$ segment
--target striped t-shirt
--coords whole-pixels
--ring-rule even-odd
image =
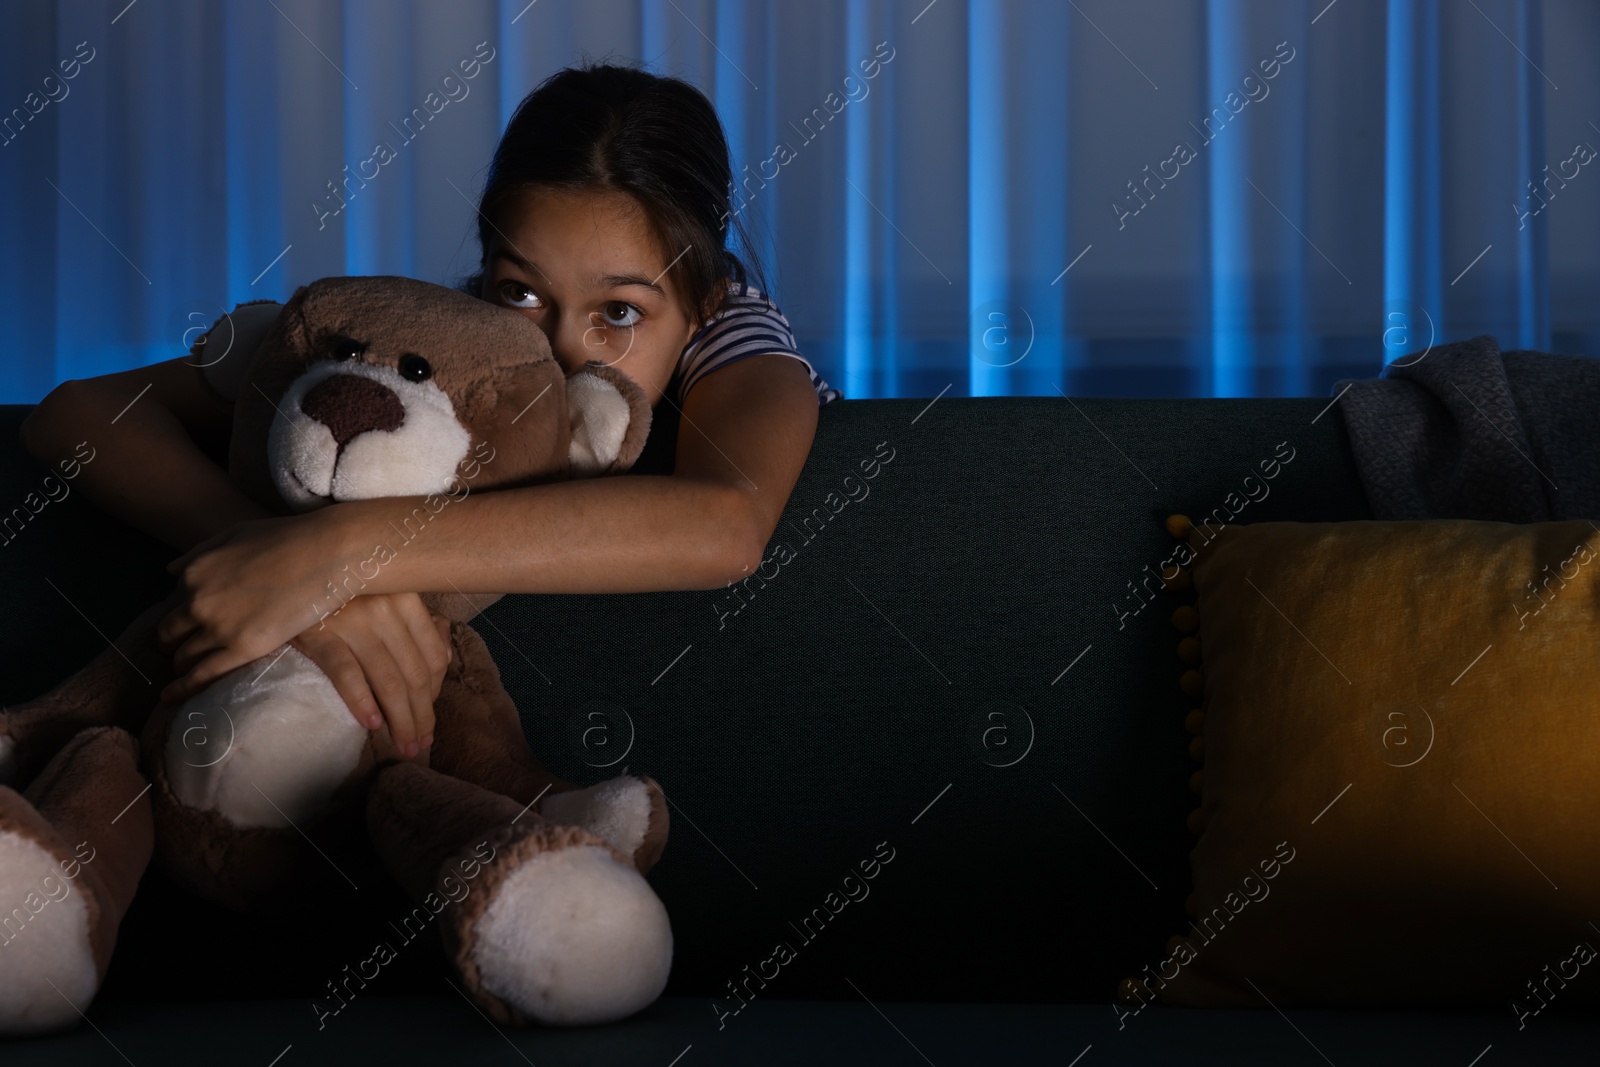
[[[734,282],[718,312],[692,336],[682,353],[666,390],[680,408],[691,388],[709,372],[745,357],[766,354],[785,354],[801,360],[818,395],[819,407],[844,396],[840,391],[828,385],[799,351],[790,326],[775,304],[756,288]]]

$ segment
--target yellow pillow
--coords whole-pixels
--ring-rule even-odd
[[[1179,655],[1200,665],[1182,678],[1185,690],[1204,699],[1188,720],[1204,769],[1191,784],[1199,791],[1188,927],[1117,990],[1124,1018],[1151,1000],[1195,1006],[1376,1005],[1507,1002],[1522,1024],[1552,1001],[1600,1001],[1594,946],[1600,945],[1600,563],[1600,528],[1585,520],[1522,525],[1462,520],[1265,523],[1195,528],[1176,515],[1168,528],[1187,542],[1177,563],[1190,562],[1195,604],[1175,612],[1174,624],[1200,633],[1182,642]],[[1168,575],[1171,588],[1185,589],[1189,575]]]

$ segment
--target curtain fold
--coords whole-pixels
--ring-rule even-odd
[[[1430,0],[1391,0],[1388,11],[1384,164],[1384,232],[1385,358],[1391,360],[1416,350],[1420,339],[1449,335],[1442,295],[1441,261],[1440,102],[1439,10]]]
[[[17,5],[0,37],[0,316],[0,402],[33,403],[60,382],[184,355],[197,330],[243,300],[287,298],[297,286],[326,275],[394,273],[453,285],[477,266],[473,208],[499,133],[522,97],[551,71],[586,59],[636,61],[699,85],[719,109],[733,150],[734,201],[777,298],[818,371],[849,398],[940,395],[1326,395],[1335,378],[1377,375],[1387,360],[1483,332],[1503,345],[1600,355],[1600,152],[1600,5],[1521,0],[809,0],[95,0]]]

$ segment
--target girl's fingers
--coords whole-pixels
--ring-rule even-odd
[[[398,606],[414,641],[422,652],[429,671],[428,692],[428,713],[426,726],[419,721],[419,737],[426,736],[432,729],[432,702],[437,699],[450,658],[448,638],[442,636],[433,616],[415,593],[402,597]]]
[[[189,674],[201,659],[219,650],[219,646],[202,632],[197,629],[181,642],[172,654],[173,670],[177,675]]]
[[[199,553],[212,547],[220,539],[216,535],[197,544],[181,555],[170,562],[165,568],[169,574],[175,574],[181,572]]]
[[[427,656],[419,645],[407,623],[404,612],[392,605],[387,614],[387,624],[381,629],[381,636],[388,648],[403,678],[410,709],[409,729],[404,736],[396,735],[396,743],[408,759],[417,753],[410,745],[415,742],[419,750],[422,737],[433,731],[432,682],[433,676]],[[429,639],[434,636],[430,623],[427,627]]]
[[[382,725],[383,719],[360,663],[344,640],[333,634],[312,634],[308,633],[296,637],[292,643],[317,665],[330,680],[352,714],[363,727],[374,730]]]
[[[172,609],[158,621],[154,632],[159,648],[164,651],[170,652],[197,628],[197,624],[188,611],[186,604]]]
[[[186,700],[238,665],[232,662],[226,649],[219,649],[207,655],[203,655],[190,669],[180,671],[180,675],[164,688],[159,697],[159,701],[177,703]]]
[[[416,739],[413,717],[413,704],[405,674],[386,639],[364,626],[352,626],[346,636],[346,641],[358,660],[386,721],[396,745],[404,754],[408,744]]]
[[[430,613],[430,617],[445,648],[445,670],[448,670],[449,664],[455,660],[455,652],[451,639],[451,621],[441,616],[435,616]],[[433,690],[433,699],[436,704],[446,675],[443,669],[439,674]],[[423,735],[421,744],[424,749],[431,747],[434,740],[431,726]]]
[[[433,616],[415,593],[361,597],[364,610],[336,628],[312,627],[292,640],[326,674],[354,717],[367,729],[376,729],[386,719],[395,747],[408,759],[431,744],[435,725],[434,704],[453,653],[449,640],[449,620]],[[173,653],[174,680],[161,692],[160,700],[181,703],[245,661],[231,645],[219,641],[196,623],[185,624],[185,609],[177,608],[159,623],[177,648]]]

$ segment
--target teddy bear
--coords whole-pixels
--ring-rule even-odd
[[[50,692],[0,714],[0,860],[0,1033],[46,1032],[75,1026],[105,977],[120,923],[153,856],[191,892],[243,913],[280,905],[311,873],[393,877],[440,932],[446,954],[473,1003],[501,1025],[583,1025],[625,1018],[659,998],[670,970],[673,938],[665,909],[644,877],[666,846],[667,799],[652,778],[625,775],[584,788],[553,776],[535,757],[484,641],[469,624],[498,594],[425,593],[430,612],[448,620],[452,658],[435,706],[434,745],[404,759],[382,726],[372,731],[358,723],[320,668],[290,643],[230,672],[179,704],[154,697],[174,673],[153,632],[178,593],[137,617],[115,644]],[[465,493],[625,472],[643,452],[652,414],[643,389],[615,367],[595,360],[567,378],[541,330],[524,316],[454,290],[399,276],[325,278],[296,289],[252,354],[238,398],[228,453],[228,476],[243,492],[281,514],[303,512],[342,500],[422,496],[424,506],[395,512],[395,542]],[[202,362],[233,326],[225,315],[191,349]]]

